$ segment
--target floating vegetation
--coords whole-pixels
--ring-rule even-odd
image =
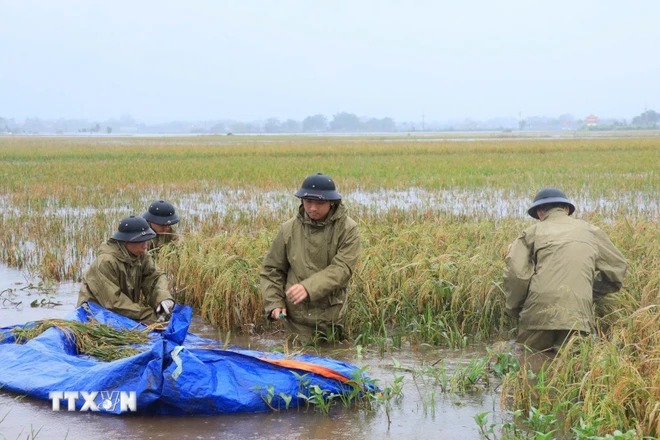
[[[6,309],[7,308],[17,308],[23,303],[16,297],[15,289],[9,288],[0,291],[0,308]]]
[[[30,282],[26,285],[21,287],[11,287],[0,291],[0,308],[16,308],[18,309],[22,307],[23,302],[19,297],[25,294],[29,296],[35,294],[39,297],[30,301],[30,307],[36,307],[51,308],[63,304],[55,299],[56,290],[54,283],[50,280],[46,281],[40,281],[36,284]]]

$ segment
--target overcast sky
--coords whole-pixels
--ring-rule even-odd
[[[0,117],[22,119],[28,117],[102,120],[128,115],[145,122],[230,119],[249,121],[271,117],[300,119],[317,112],[329,117],[343,111],[371,117],[391,116],[398,121],[477,119],[500,117],[558,116],[567,112],[581,119],[590,113],[603,117],[631,118],[648,108],[660,111],[660,1],[582,0],[529,1],[525,0],[388,1],[336,0],[221,1],[113,0],[0,0]]]

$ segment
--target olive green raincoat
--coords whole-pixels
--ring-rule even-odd
[[[298,332],[308,330],[307,336],[313,333],[315,329],[325,330],[328,326],[340,323],[345,310],[347,295],[347,287],[356,265],[360,250],[359,236],[356,222],[348,216],[344,205],[340,203],[329,213],[327,220],[320,222],[312,221],[306,214],[301,204],[297,215],[282,225],[265,258],[260,278],[265,311],[268,317],[274,308],[286,308],[290,330]],[[287,300],[285,293],[290,286],[299,283],[304,286],[309,296],[302,303],[295,305]]]
[[[162,300],[173,299],[168,288],[168,284],[165,274],[157,269],[151,256],[138,257],[129,253],[123,243],[110,239],[100,247],[97,257],[83,277],[81,288],[79,293],[78,306],[87,301],[91,301],[117,313],[142,322],[151,322],[156,321],[157,317],[155,310]]]
[[[526,229],[509,247],[504,275],[504,286],[506,294],[506,310],[509,315],[519,319],[519,331],[532,330],[568,330],[592,332],[594,327],[593,298],[620,290],[627,267],[626,260],[602,230],[584,221],[571,218],[561,207],[549,210],[547,217]]]

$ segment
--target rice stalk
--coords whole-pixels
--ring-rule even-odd
[[[119,330],[96,321],[84,322],[55,319],[39,321],[29,325],[12,329],[16,339],[17,343],[24,343],[40,335],[49,328],[56,328],[63,332],[69,342],[74,343],[78,354],[91,356],[103,361],[111,361],[135,355],[142,351],[133,345],[143,344],[149,341],[148,333],[154,329],[150,326],[143,330],[135,330],[129,329]]]

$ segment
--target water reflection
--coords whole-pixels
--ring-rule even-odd
[[[0,436],[7,438],[26,438],[37,432],[37,438],[57,439],[108,438],[120,437],[126,439],[320,439],[457,438],[479,438],[473,416],[482,412],[492,412],[499,422],[504,415],[499,406],[499,394],[493,389],[468,395],[444,394],[432,381],[413,377],[413,371],[419,371],[440,359],[450,368],[461,365],[473,358],[485,356],[485,346],[462,351],[435,349],[420,351],[405,349],[382,356],[375,352],[361,351],[347,344],[322,349],[316,354],[335,358],[367,368],[368,374],[382,386],[391,386],[396,376],[404,376],[403,398],[386,413],[382,407],[372,412],[338,406],[327,415],[304,410],[295,410],[270,413],[190,417],[142,416],[138,415],[112,416],[107,414],[52,411],[50,402],[21,397],[12,393],[0,391]],[[13,288],[14,300],[22,302],[20,307],[0,307],[0,327],[33,320],[65,317],[76,305],[78,283],[56,285],[57,299],[62,304],[50,307],[29,307],[36,292],[19,288],[38,284],[38,280],[27,280],[23,273],[0,265],[0,291]],[[259,336],[243,335],[232,335],[229,343],[267,352],[283,345],[283,334],[273,333]],[[205,337],[222,340],[228,336],[220,333],[196,316],[193,320],[191,331]]]
[[[422,212],[431,211],[443,215],[498,218],[527,218],[526,211],[534,194],[525,194],[509,189],[488,188],[478,189],[455,188],[432,190],[416,187],[400,189],[358,190],[341,193],[355,215],[382,215],[394,209],[407,212]],[[181,194],[176,201],[177,208],[186,213],[187,218],[202,221],[210,216],[233,216],[236,220],[245,215],[254,215],[262,212],[289,215],[299,203],[290,191],[266,191],[248,188],[237,189],[229,188],[219,188],[208,192]],[[655,220],[660,214],[660,201],[653,192],[633,191],[621,191],[606,198],[591,194],[587,191],[570,197],[577,207],[576,217],[595,212],[606,218],[611,218],[624,211],[628,216],[640,216]],[[83,220],[99,214],[118,217],[122,209],[114,208],[97,209],[90,207],[75,208],[62,206],[54,199],[46,208],[47,215],[66,219],[72,224],[79,224]],[[8,198],[0,196],[0,206],[2,214],[17,216],[36,213],[26,212],[13,205]],[[144,201],[145,206],[158,194],[147,194]]]
[[[394,209],[409,212],[420,212],[431,211],[446,215],[498,218],[526,218],[533,194],[522,194],[509,190],[492,188],[478,189],[455,188],[451,189],[430,190],[417,187],[403,189],[359,190],[343,193],[344,200],[350,207],[351,211],[358,214],[381,215]],[[178,204],[183,211],[202,219],[209,215],[218,215],[222,216],[234,213],[238,216],[242,213],[254,214],[264,211],[290,213],[299,203],[289,192],[277,191],[269,192],[227,189],[221,189],[204,194],[196,194],[182,195]],[[618,193],[607,199],[586,193],[573,198],[574,203],[579,207],[578,216],[588,212],[597,212],[606,217],[614,215],[624,209],[628,215],[638,215],[656,219],[660,213],[660,201],[651,194],[637,191]]]

